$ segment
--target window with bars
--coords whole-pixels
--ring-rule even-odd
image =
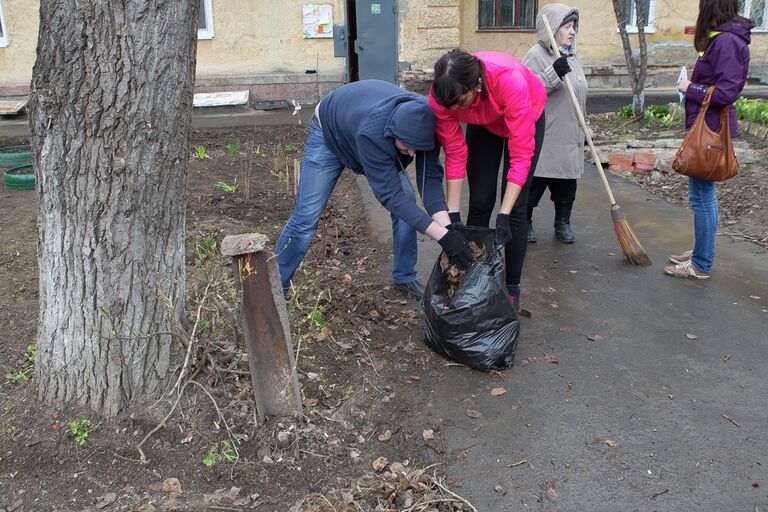
[[[741,13],[743,17],[750,18],[758,24],[752,31],[757,31],[764,32],[768,31],[768,15],[766,12],[766,0],[741,0]]]
[[[212,4],[212,0],[200,0],[200,4],[198,20],[198,39],[213,39],[214,35]]]
[[[633,33],[637,32],[637,12],[635,0],[623,0],[622,4],[625,12],[627,15],[626,28],[628,32]],[[640,0],[646,11],[647,19],[645,30],[647,32],[655,32],[655,22],[656,0]]]
[[[8,38],[7,27],[4,16],[3,9],[2,0],[0,0],[0,48],[8,46]]]
[[[496,30],[535,29],[535,21],[537,13],[538,4],[537,0],[479,0],[479,15],[478,30]]]

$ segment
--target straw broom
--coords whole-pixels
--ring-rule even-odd
[[[568,74],[563,77],[581,127],[591,150],[593,160],[598,170],[611,205],[610,209],[616,235],[625,258],[631,263],[636,265],[647,266],[651,265],[651,261],[634,232],[621,208],[617,203],[608,182],[600,159],[594,144]],[[545,15],[541,17],[548,33],[554,55],[561,55],[557,44],[551,27]]]

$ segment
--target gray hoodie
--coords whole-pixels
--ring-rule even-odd
[[[581,177],[584,169],[584,135],[581,129],[572,103],[565,85],[557,76],[552,67],[552,63],[559,57],[551,51],[550,40],[541,17],[546,17],[554,33],[563,24],[563,20],[571,13],[579,14],[576,9],[563,4],[554,3],[542,6],[536,18],[537,36],[537,44],[529,49],[522,62],[541,79],[547,91],[548,99],[545,110],[546,120],[546,129],[541,153],[534,176],[539,177],[567,179],[575,179]],[[586,97],[588,87],[580,60],[576,53],[577,36],[575,36],[572,46],[561,50],[568,55],[568,62],[572,70],[568,75],[585,116]]]

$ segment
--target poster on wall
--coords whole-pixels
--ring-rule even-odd
[[[333,38],[333,28],[332,5],[328,4],[305,4],[302,6],[303,16],[303,34],[304,38]]]

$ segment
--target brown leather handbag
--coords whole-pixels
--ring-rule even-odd
[[[720,115],[720,131],[716,132],[709,129],[705,121],[705,117],[715,86],[709,86],[698,115],[676,154],[671,167],[680,174],[708,181],[722,181],[734,177],[738,172],[738,162],[735,156],[729,125],[729,111],[728,106],[722,108]]]

